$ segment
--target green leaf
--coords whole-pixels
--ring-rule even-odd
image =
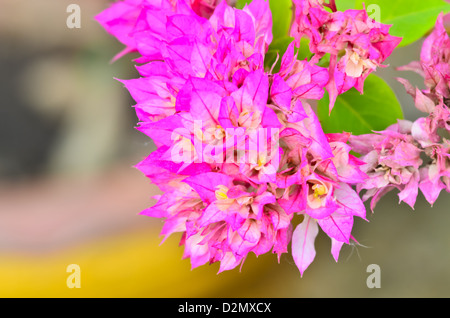
[[[356,0],[356,9],[362,9],[364,3],[370,17],[374,10],[379,12],[381,23],[392,25],[389,33],[396,36],[402,37],[403,39],[399,46],[405,46],[414,42],[423,37],[426,33],[432,29],[440,12],[446,13],[450,12],[450,4],[442,0],[360,0]]]
[[[245,5],[250,3],[253,0],[237,0],[236,3],[235,7],[238,9],[243,9]]]
[[[370,133],[374,130],[383,130],[390,125],[396,123],[398,119],[403,119],[402,109],[393,91],[387,83],[381,78],[371,73],[366,79],[364,85],[364,94],[361,95],[357,90],[353,88],[337,98],[335,105],[329,116],[329,99],[327,94],[318,104],[318,115],[325,133],[335,133],[350,132],[356,135]]]
[[[270,0],[269,3],[270,9],[272,14],[273,26],[272,30],[273,34],[273,38],[276,39],[288,36],[292,18],[293,14],[293,4],[292,0]]]
[[[344,11],[350,9],[355,9],[356,7],[356,1],[354,0],[337,0],[336,3],[336,4],[338,11]]]
[[[292,0],[269,0],[269,5],[272,16],[273,25],[272,30],[274,40],[282,38],[289,36],[289,31],[293,14],[293,4]],[[236,3],[236,8],[243,9],[245,5],[251,3],[251,0],[238,0]]]
[[[298,60],[305,60],[305,59],[309,60],[313,54],[311,52],[309,48],[310,39],[306,37],[302,37],[300,40],[300,47],[298,53]]]

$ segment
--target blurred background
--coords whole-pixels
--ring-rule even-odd
[[[249,256],[241,271],[237,269],[217,275],[218,263],[191,270],[189,260],[181,260],[183,248],[178,246],[180,236],[174,235],[160,246],[162,221],[137,214],[143,209],[153,204],[152,196],[159,193],[134,166],[153,149],[152,142],[133,128],[137,121],[132,107],[134,103],[125,88],[113,78],[125,79],[137,77],[131,55],[110,64],[112,57],[122,49],[122,45],[104,31],[92,18],[110,4],[105,0],[76,0],[81,9],[81,29],[68,29],[66,7],[74,1],[58,0],[0,0],[0,297],[432,297],[450,297],[450,196],[444,192],[432,208],[420,194],[414,212],[405,204],[399,204],[395,192],[383,198],[372,215],[368,212],[369,222],[357,220],[354,227],[354,235],[363,246],[343,246],[339,263],[331,257],[329,240],[321,232],[316,243],[317,257],[302,279],[290,255],[284,255],[278,265],[276,255]],[[423,86],[421,78],[414,74],[396,72],[394,67],[419,59],[420,42],[400,49],[387,61],[392,67],[376,72],[391,84],[402,103],[406,118],[412,120],[421,115],[413,106],[412,101],[394,77],[406,77],[419,87]],[[381,289],[369,289],[366,284],[367,268],[372,263],[381,267]],[[67,288],[66,281],[70,274],[65,270],[69,264],[78,264],[81,270],[81,288]]]

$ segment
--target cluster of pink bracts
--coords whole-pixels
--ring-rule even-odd
[[[399,200],[407,203],[413,208],[420,188],[426,199],[430,204],[434,203],[443,189],[450,193],[450,141],[444,137],[450,137],[450,39],[444,28],[442,15],[439,15],[434,31],[428,36],[423,45],[419,62],[414,62],[398,69],[416,71],[424,77],[426,89],[422,91],[413,87],[406,79],[398,78],[415,101],[415,106],[424,113],[428,113],[428,117],[422,117],[414,122],[402,120],[383,131],[373,134],[353,136],[349,139],[353,150],[363,155],[360,159],[367,163],[361,168],[369,177],[366,182],[357,185],[358,192],[363,189],[367,190],[363,196],[364,201],[372,197],[371,205],[372,211],[380,198],[386,193],[395,188],[399,190]]]
[[[448,143],[439,143],[437,129],[444,127],[448,130],[448,72],[432,73],[436,65],[448,64],[448,55],[439,54],[441,60],[423,61],[421,68],[429,85],[429,91],[412,90],[418,105],[431,113],[429,117],[411,124],[404,121],[378,134],[355,136],[348,134],[325,134],[315,113],[307,101],[322,99],[325,88],[330,94],[330,111],[338,95],[353,87],[362,91],[364,79],[388,57],[401,39],[388,35],[389,26],[372,21],[363,10],[336,11],[331,0],[331,12],[318,0],[295,0],[295,17],[290,34],[295,38],[281,58],[280,70],[275,73],[264,68],[265,54],[272,40],[272,19],[268,1],[254,0],[241,11],[231,6],[226,1],[202,0],[127,0],[117,2],[96,17],[100,24],[127,47],[119,56],[133,51],[139,53],[137,68],[141,77],[122,81],[136,102],[135,109],[140,122],[138,129],[153,139],[157,149],[137,166],[163,192],[156,205],[145,210],[141,214],[165,219],[162,234],[166,236],[181,231],[185,257],[190,259],[193,268],[207,263],[220,262],[219,272],[232,269],[241,264],[250,252],[260,255],[271,251],[279,256],[287,251],[290,242],[294,260],[302,275],[315,257],[314,241],[320,227],[332,240],[331,253],[337,262],[341,246],[355,240],[351,234],[355,216],[365,219],[365,207],[356,190],[367,189],[364,199],[374,195],[374,201],[393,187],[401,189],[400,198],[411,205],[418,186],[432,200],[445,183],[449,191],[448,172]],[[297,60],[296,49],[302,36],[310,38],[310,49],[314,56],[309,60]],[[434,41],[444,41],[441,36],[433,35],[427,50],[443,49]],[[317,64],[326,53],[330,55],[329,67],[321,67]],[[425,153],[433,160],[422,168],[419,154]],[[365,155],[359,159],[349,154],[351,148]]]

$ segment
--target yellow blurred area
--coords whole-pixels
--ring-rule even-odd
[[[188,260],[181,261],[182,250],[178,246],[176,240],[170,239],[159,247],[160,238],[147,230],[140,230],[135,233],[129,233],[106,238],[87,245],[83,245],[56,253],[42,255],[38,257],[9,254],[2,254],[0,262],[0,297],[208,297],[216,294],[219,289],[222,294],[233,295],[232,288],[233,282],[244,275],[236,271],[230,274],[215,275],[219,267],[213,265],[190,270]],[[66,273],[66,268],[71,264],[76,264],[80,266],[80,288],[69,288],[66,283],[72,271]],[[265,267],[263,263],[250,259],[243,265],[246,271],[256,271],[253,275],[259,274]]]

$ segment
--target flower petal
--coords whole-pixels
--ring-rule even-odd
[[[318,229],[317,222],[313,219],[305,215],[303,222],[299,224],[296,228],[293,233],[292,240],[292,254],[295,262],[302,276],[304,272],[309,266],[315,258],[316,253],[314,245],[315,239],[318,233]]]

